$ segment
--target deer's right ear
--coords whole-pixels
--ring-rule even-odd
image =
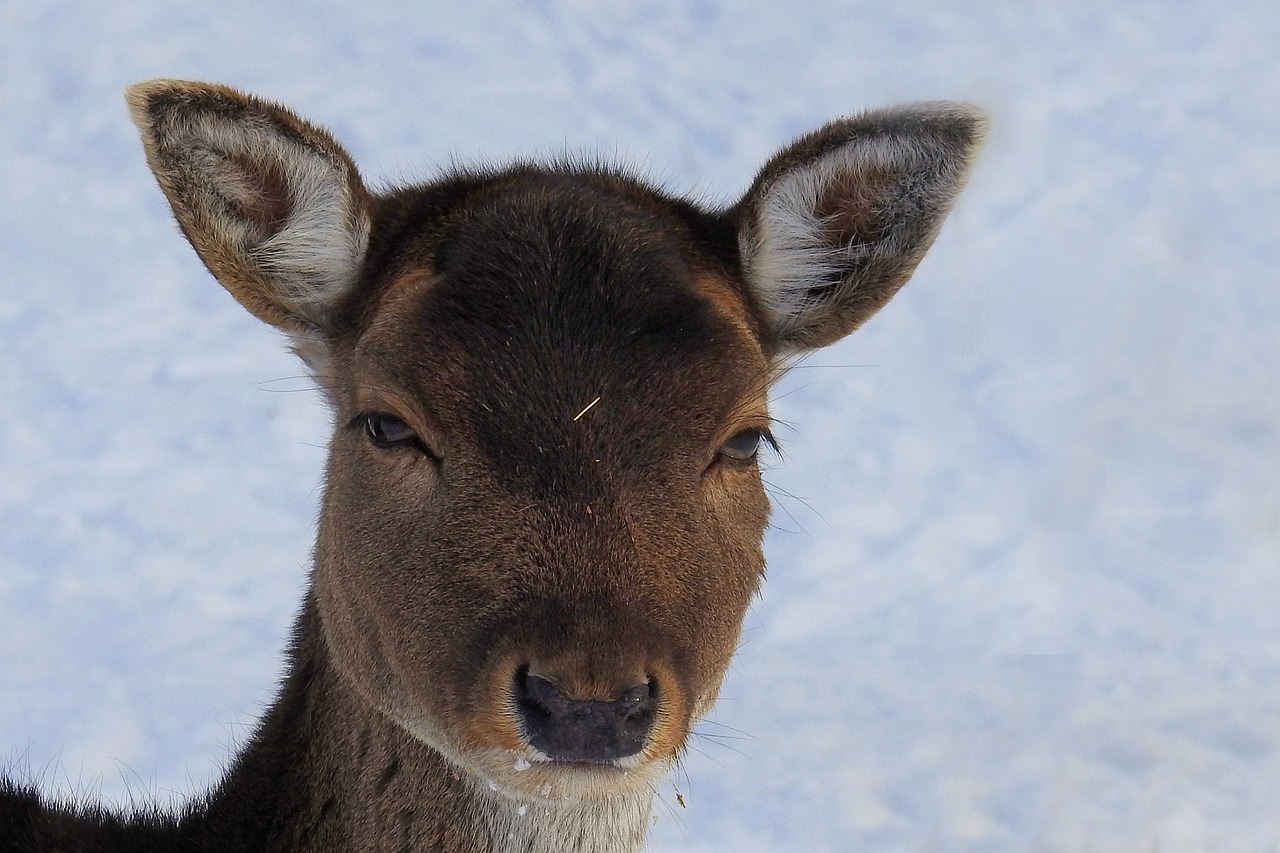
[[[158,79],[133,86],[126,93],[132,116],[141,133],[148,161],[184,233],[211,272],[244,307],[261,320],[295,335],[310,337],[330,330],[334,309],[353,286],[366,251],[370,226],[369,196],[350,157],[330,135],[281,107],[222,86]]]

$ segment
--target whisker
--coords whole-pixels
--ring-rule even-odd
[[[689,748],[716,764],[719,768],[724,769],[725,765],[717,759],[713,757],[708,753],[689,744]],[[749,757],[743,752],[728,744],[712,741],[717,746],[735,753],[743,757]],[[707,737],[705,733],[694,733],[695,737],[703,738]]]
[[[778,501],[779,506],[795,526],[800,529],[797,531],[783,531],[786,532],[798,532],[809,536],[809,531],[805,527],[782,501]],[[765,488],[767,493],[772,497],[777,489],[771,485],[766,484]],[[784,492],[781,492],[784,497],[791,497]],[[774,526],[772,522],[769,526]]]
[[[829,521],[823,516],[821,512],[814,508],[808,499],[796,495],[773,483],[766,484],[766,490],[771,494],[777,493],[785,497],[800,503],[810,512],[817,516],[820,520],[829,525]]]
[[[706,738],[714,742],[718,743],[729,741],[751,741],[755,739],[744,735],[733,735],[701,731],[694,732],[701,738]]]
[[[744,731],[715,720],[709,719],[704,719],[699,721],[699,725],[712,725],[727,729],[747,740],[755,740],[755,737]]]

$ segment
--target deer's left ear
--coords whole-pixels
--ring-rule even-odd
[[[829,124],[778,153],[764,167],[745,196],[732,211],[738,222],[738,239],[744,273],[771,330],[775,353],[798,352],[830,344],[857,328],[888,301],[908,279],[931,244],[963,184],[985,129],[984,115],[976,108],[963,104],[928,103],[868,113]]]

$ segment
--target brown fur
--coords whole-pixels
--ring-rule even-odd
[[[861,323],[900,286],[927,246],[959,187],[979,130],[977,114],[953,107],[838,121],[773,158],[742,202],[727,211],[705,211],[609,169],[578,165],[466,172],[379,196],[366,191],[350,158],[328,134],[276,105],[217,86],[159,80],[130,90],[130,104],[152,167],[186,235],[215,276],[251,313],[295,336],[336,410],[312,579],[281,695],[221,785],[181,817],[124,820],[45,806],[30,792],[0,793],[0,832],[19,850],[575,850],[623,853],[640,845],[653,787],[684,747],[694,720],[712,704],[765,568],[761,541],[770,510],[754,458],[736,458],[770,425],[765,394],[783,353],[833,339]],[[819,223],[804,237],[840,253],[858,240],[874,245],[878,260],[809,283],[801,299],[774,293],[766,272],[788,262],[768,237],[790,220]],[[809,209],[792,212],[770,189],[811,173],[822,178]],[[640,726],[643,741],[628,753],[600,734],[631,697],[627,725]],[[912,174],[886,152],[900,137],[918,146]],[[562,705],[589,722],[534,721]],[[541,753],[538,742],[592,757],[569,760]],[[553,689],[554,701],[530,699],[529,678]],[[818,168],[834,150],[853,165]]]

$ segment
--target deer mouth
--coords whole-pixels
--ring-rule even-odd
[[[550,759],[505,751],[483,756],[478,776],[489,790],[519,799],[567,802],[611,798],[652,791],[669,769],[671,759],[655,759],[637,755],[605,762]]]
[[[670,712],[672,708],[654,678],[630,687],[607,699],[576,699],[566,695],[559,686],[523,667],[517,674],[502,717],[503,748],[487,751],[480,757],[478,775],[496,789],[518,797],[540,800],[588,800],[651,791],[668,771],[683,740]]]

